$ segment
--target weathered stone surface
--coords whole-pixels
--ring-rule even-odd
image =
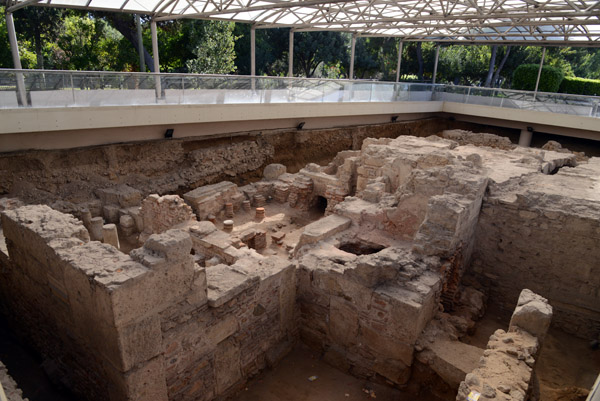
[[[517,145],[511,143],[510,138],[484,133],[475,133],[463,130],[445,130],[441,133],[444,138],[458,142],[461,145],[465,145],[470,144],[478,146],[485,146],[507,150],[515,149]]]
[[[7,369],[5,365],[0,361],[0,383],[8,400],[11,401],[28,401],[28,399],[23,397],[22,391],[17,384],[12,378],[9,374]]]
[[[511,318],[508,331],[512,332],[521,329],[526,331],[536,337],[542,342],[550,326],[552,318],[552,308],[546,299],[538,295],[525,288],[521,293],[515,310]]]
[[[434,371],[447,383],[454,388],[458,388],[462,380],[466,380],[468,384],[470,372],[477,368],[481,357],[485,351],[477,347],[460,342],[442,338],[436,339],[431,343],[427,343],[427,349],[417,354],[417,359],[428,366]],[[467,379],[464,378],[467,374]]]
[[[143,231],[140,237],[140,243],[145,242],[148,237],[153,234],[159,234],[184,223],[192,223],[196,221],[196,217],[193,212],[191,207],[185,203],[183,199],[176,195],[166,195],[161,197],[156,194],[152,194],[143,200],[139,215],[143,222]]]
[[[284,174],[288,171],[287,170],[285,166],[281,164],[270,164],[265,167],[265,168],[263,172],[263,178],[266,180],[274,180],[276,179],[283,174]]]
[[[192,206],[197,216],[201,219],[206,219],[209,214],[217,214],[224,209],[226,203],[233,203],[235,211],[239,209],[244,198],[236,185],[228,181],[224,181],[216,184],[200,187],[183,195],[184,199]]]
[[[308,244],[313,244],[324,239],[340,232],[350,227],[352,222],[350,219],[336,215],[330,215],[306,226],[298,243],[296,249]]]
[[[259,280],[258,277],[253,277],[235,270],[231,267],[226,265],[211,266],[207,271],[208,299],[208,304],[212,307],[218,307],[231,300],[245,290],[257,284]]]
[[[64,238],[74,237],[84,242],[89,241],[89,234],[81,222],[72,216],[55,211],[47,206],[43,205],[32,205],[4,211],[2,214],[2,226],[6,237],[10,237],[12,233],[11,230],[16,225],[22,225],[31,229],[32,233],[38,235],[43,239],[47,241],[57,237]]]
[[[117,205],[122,208],[127,208],[141,205],[142,195],[140,191],[127,185],[121,185],[116,187],[97,189],[96,194],[100,199],[103,205]]]
[[[548,289],[547,299],[558,298],[580,327],[596,319],[595,264],[598,233],[598,163],[594,158],[576,167],[573,154],[518,148],[505,150],[506,140],[463,133],[451,140],[435,137],[365,140],[361,150],[343,152],[326,166],[311,164],[296,174],[283,173],[279,165],[265,169],[265,180],[239,188],[229,182],[196,189],[185,195],[200,216],[207,212],[220,225],[225,215],[251,200],[266,209],[266,218],[253,222],[247,212],[233,213],[235,228],[231,234],[218,230],[213,222],[197,222],[191,208],[176,196],[149,195],[141,208],[114,192],[102,192],[105,213],[118,220],[125,236],[143,230],[144,245],[129,256],[99,242],[88,242],[80,223],[49,210],[33,209],[34,219],[16,209],[5,212],[6,256],[0,255],[0,296],[14,298],[14,318],[34,322],[28,326],[38,348],[50,350],[58,364],[69,363],[91,399],[131,399],[210,400],[227,397],[247,378],[276,363],[298,339],[321,351],[328,362],[363,378],[406,386],[415,356],[447,382],[457,386],[460,376],[470,372],[460,390],[476,389],[488,398],[523,397],[525,388],[495,379],[496,373],[526,381],[540,346],[527,332],[545,328],[547,312],[536,300],[522,299],[509,333],[496,333],[479,367],[474,366],[479,350],[456,342],[483,312],[484,295],[463,290],[460,282],[475,247],[473,275],[493,286],[491,303],[501,298],[495,292],[508,288],[511,296],[529,281],[559,278]],[[182,166],[181,178],[168,184],[179,190],[193,175]],[[66,201],[55,206],[81,215],[81,205]],[[577,269],[564,269],[576,251],[581,263]],[[446,311],[453,309],[456,315],[437,318],[441,300]],[[324,207],[327,217],[316,221],[315,204]],[[472,146],[480,138],[496,147]],[[53,222],[66,226],[48,234]],[[281,244],[268,247],[268,237]],[[571,283],[560,269],[572,275]]]

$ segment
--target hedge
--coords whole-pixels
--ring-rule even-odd
[[[565,77],[560,85],[559,92],[563,93],[574,94],[587,95],[600,96],[600,80],[587,79],[583,78],[571,77]]]
[[[539,65],[535,64],[522,64],[514,72],[513,77],[512,88],[518,90],[534,91],[539,69]],[[561,82],[564,78],[564,74],[561,69],[550,66],[543,66],[539,84],[538,91],[543,92],[558,92]]]

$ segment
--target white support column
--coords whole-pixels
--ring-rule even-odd
[[[290,29],[289,36],[289,42],[288,63],[288,77],[293,77],[293,73],[294,51],[294,33],[293,29]]]
[[[256,74],[256,70],[255,59],[256,55],[255,48],[255,34],[256,30],[254,26],[252,26],[250,31],[251,53],[250,51],[251,57],[250,64],[250,75],[255,76]]]
[[[156,21],[152,20],[151,23],[151,28],[152,44],[153,54],[154,72],[158,74],[160,72],[159,55],[157,33],[157,28]],[[156,98],[161,100],[162,96],[162,90],[160,76],[156,74],[155,78],[155,82]]]
[[[436,83],[437,71],[438,67],[439,55],[440,46],[441,45],[437,44],[436,49],[435,60],[433,73],[432,84],[434,84]]]
[[[256,39],[255,41],[256,31],[256,30],[254,26],[255,25],[251,26],[250,34],[251,48],[251,58],[250,63],[251,61],[250,75],[253,77],[256,75]],[[251,77],[251,88],[253,92],[256,90],[256,79]]]
[[[142,33],[142,29],[140,15],[135,15],[136,28],[137,32],[138,48],[140,68],[140,72],[145,72],[146,68],[144,54],[143,40]]]
[[[352,80],[353,78],[354,80],[354,68],[355,48],[357,35],[352,33],[351,50],[350,64],[349,71],[349,75],[348,79]]]
[[[539,84],[543,67],[544,60],[545,58],[546,49],[547,48],[543,47],[542,55],[538,72],[535,88],[534,93],[534,100],[536,100]]]
[[[530,147],[532,139],[533,131],[534,130],[526,129],[522,129],[520,134],[519,141],[518,145],[524,147]]]
[[[18,45],[14,23],[12,13],[8,12],[7,11],[6,16],[7,28],[11,50],[13,62],[14,69],[22,70],[22,67],[19,52]],[[17,98],[19,105],[23,106],[27,106],[27,99],[25,87],[24,78],[22,73],[15,73],[16,78]]]
[[[398,48],[398,54],[397,67],[396,78],[396,82],[399,82],[400,76],[401,62],[402,58],[403,46],[403,42],[402,39],[399,43]]]

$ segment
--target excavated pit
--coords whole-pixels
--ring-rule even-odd
[[[361,242],[346,242],[337,247],[338,249],[358,256],[361,255],[368,255],[377,253],[386,248],[384,246],[371,243]]]
[[[429,137],[367,138],[320,165],[312,163],[290,169],[279,163],[264,164],[272,150],[263,140],[234,157],[245,143],[243,138],[217,150],[186,144],[200,165],[229,159],[229,182],[213,171],[202,177],[186,167],[178,171],[179,180],[158,179],[154,194],[147,179],[118,179],[128,168],[109,168],[107,181],[55,184],[53,195],[69,192],[68,201],[50,196],[40,203],[42,190],[1,200],[3,244],[0,255],[0,290],[3,313],[21,340],[38,353],[50,377],[68,387],[78,399],[101,400],[355,400],[368,398],[389,399],[465,400],[470,392],[498,400],[558,400],[570,391],[575,401],[590,388],[600,367],[600,356],[585,346],[600,334],[599,265],[600,253],[600,161],[550,144],[542,150],[516,147],[507,138],[456,130]],[[240,181],[235,168],[249,162],[262,171],[262,179],[253,172]],[[33,173],[30,183],[21,183],[13,193],[23,194],[37,179]]]

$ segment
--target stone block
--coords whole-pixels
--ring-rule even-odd
[[[240,358],[240,350],[233,340],[226,340],[219,344],[215,353],[215,362],[216,382],[217,394],[222,394],[241,379]]]
[[[208,221],[202,221],[193,224],[189,228],[190,233],[193,237],[202,238],[218,230],[212,222]]]
[[[145,243],[143,248],[132,251],[132,256],[143,264],[150,266],[155,263],[157,258],[166,258],[168,262],[179,261],[189,259],[192,247],[192,241],[188,232],[181,230],[174,229],[160,234],[152,234]]]
[[[208,346],[210,350],[214,350],[220,342],[221,343],[235,333],[236,333],[239,328],[238,322],[235,316],[230,314],[221,319],[217,320],[214,325],[207,327],[205,332],[204,341]]]
[[[458,388],[461,382],[465,377],[469,373],[478,367],[479,362],[484,353],[483,349],[457,341],[452,341],[443,339],[434,339],[434,343],[427,343],[427,349],[417,354],[417,359],[428,366],[433,370],[447,383],[454,388]]]
[[[509,331],[515,331],[517,327],[528,332],[539,339],[542,342],[549,328],[551,322],[553,311],[547,300],[541,296],[527,289],[523,289],[519,297],[517,305],[511,319],[509,327]]]
[[[150,400],[155,401],[168,401],[168,397],[164,367],[163,357],[160,355],[136,368],[124,373],[115,369],[108,364],[104,364],[104,370],[110,381],[111,385],[109,387],[110,401],[146,401]]]
[[[193,305],[198,306],[204,305],[207,301],[207,292],[206,269],[202,267],[195,263],[194,268],[194,276],[191,291],[187,299],[188,302]]]
[[[226,265],[211,266],[207,271],[208,299],[208,304],[212,307],[219,307],[232,299],[247,289],[258,284],[260,280],[258,276],[251,276],[241,273]]]
[[[117,328],[119,349],[120,349],[123,363],[122,369],[126,371],[141,363],[154,357],[160,354],[162,350],[162,336],[159,315],[151,315],[139,321]]]
[[[404,342],[386,335],[382,333],[382,331],[361,323],[360,330],[360,335],[358,340],[362,346],[366,347],[374,352],[377,358],[382,359],[389,359],[402,362],[406,366],[410,366],[412,363],[414,349],[411,343]]]
[[[352,222],[349,218],[336,215],[329,215],[329,216],[314,222],[306,226],[296,247],[296,250],[305,245],[309,244],[313,244],[343,231],[349,228]]]
[[[387,325],[395,337],[409,344],[413,344],[433,315],[437,307],[434,297],[428,298],[428,302],[424,304],[424,298],[422,294],[395,286],[386,285],[376,289],[375,293],[378,298],[380,303],[386,304],[385,308],[389,308],[390,312],[391,318]],[[376,300],[375,295],[373,302]]]
[[[125,209],[126,214],[130,216],[133,218],[137,232],[142,232],[144,229],[144,224],[143,217],[141,211],[141,207],[133,207]]]
[[[82,222],[71,215],[66,214],[56,211],[45,205],[30,205],[11,210],[7,210],[2,213],[2,225],[5,237],[17,241],[21,240],[23,235],[27,235],[21,230],[26,230],[35,235],[46,243],[56,238],[76,238],[84,242],[89,241],[89,235]]]
[[[118,205],[122,208],[127,208],[141,205],[140,204],[142,199],[142,193],[136,189],[126,185],[122,185],[114,187],[99,189],[95,191],[102,202],[103,205]]]
[[[355,306],[342,298],[332,296],[330,300],[329,327],[331,338],[335,344],[338,344],[347,347],[358,344],[359,320],[358,312]]]
[[[276,180],[278,177],[287,172],[286,166],[285,166],[281,164],[268,164],[264,169],[263,174],[263,178],[266,180]]]
[[[183,196],[186,202],[192,206],[199,219],[205,219],[210,214],[216,215],[223,209],[226,202],[233,202],[235,196],[236,203],[234,206],[237,210],[243,198],[238,196],[240,192],[235,184],[227,181],[222,182],[197,188],[192,191],[185,193]]]

